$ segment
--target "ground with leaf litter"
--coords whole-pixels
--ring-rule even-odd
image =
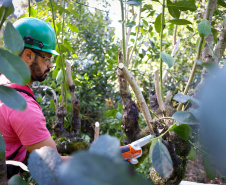
[[[196,182],[210,184],[215,184],[226,185],[226,179],[222,177],[218,172],[217,176],[218,177],[212,180],[211,180],[206,177],[206,175],[202,160],[202,154],[199,152],[197,152],[197,155],[195,160],[193,161],[189,161],[187,165],[186,174],[186,178],[183,180]]]

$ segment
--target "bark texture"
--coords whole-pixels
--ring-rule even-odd
[[[73,129],[74,132],[80,131],[81,127],[81,123],[80,106],[80,102],[75,95],[75,85],[72,79],[71,72],[71,64],[68,62],[66,62],[67,81],[67,82],[69,86],[69,90],[71,94],[71,100],[73,107],[72,114],[72,118],[71,122]]]
[[[122,71],[119,69],[118,68],[117,73],[118,77],[120,94],[121,96],[124,109],[123,118],[122,123],[123,121],[123,128],[128,139],[128,143],[130,143],[133,141],[142,137],[142,133],[139,126],[138,121],[139,117],[139,113],[138,108],[134,101],[132,100],[128,85],[127,81],[126,80],[123,75]],[[121,63],[122,63],[123,59],[123,55],[121,51],[120,51],[118,55],[118,62]]]

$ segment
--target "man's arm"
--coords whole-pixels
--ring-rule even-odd
[[[34,150],[36,149],[40,149],[42,147],[47,146],[52,148],[58,152],[56,146],[55,142],[54,141],[51,136],[46,139],[42,141],[32,145],[26,145],[25,147],[30,153]],[[62,161],[64,162],[72,157],[69,156],[61,156]]]

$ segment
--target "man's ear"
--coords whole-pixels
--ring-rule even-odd
[[[29,67],[31,65],[35,58],[35,53],[31,51],[33,50],[31,50],[27,48],[26,48],[23,53],[21,57],[27,64]]]

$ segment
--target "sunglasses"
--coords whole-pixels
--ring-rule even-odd
[[[48,66],[53,62],[54,58],[52,57],[50,57],[50,58],[43,55],[35,50],[31,49],[35,54],[43,58],[43,62]]]

